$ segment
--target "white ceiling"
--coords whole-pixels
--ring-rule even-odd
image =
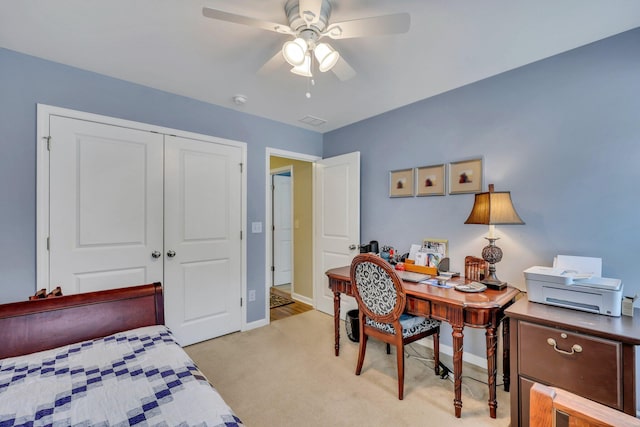
[[[289,36],[238,24],[224,22],[202,17],[203,6],[274,22],[287,24],[282,0],[0,0],[0,46],[50,60],[319,132],[326,132],[612,35],[640,26],[640,0],[332,0],[333,10],[330,23],[407,11],[411,16],[411,29],[405,34],[329,41],[358,73],[355,78],[342,82],[332,73],[316,73],[311,99],[305,98],[309,79],[291,74],[285,64],[267,73],[257,73],[261,66],[277,52]],[[322,126],[309,126],[298,121],[307,115],[327,120]],[[249,99],[244,106],[234,105],[232,97],[241,93]]]

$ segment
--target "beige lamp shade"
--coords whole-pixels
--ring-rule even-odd
[[[493,192],[493,184],[489,184],[489,192],[480,193],[476,194],[473,209],[464,224],[483,224],[488,225],[511,224],[525,224],[519,216],[514,207],[511,199],[510,192]]]

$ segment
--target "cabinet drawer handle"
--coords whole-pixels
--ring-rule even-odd
[[[547,338],[547,343],[553,347],[555,351],[564,354],[568,355],[572,355],[576,353],[579,353],[583,351],[583,349],[580,345],[576,344],[572,345],[571,352],[565,351],[558,348],[555,339],[551,338]]]

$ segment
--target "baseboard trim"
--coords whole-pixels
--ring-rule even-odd
[[[260,320],[248,323],[245,324],[245,328],[242,330],[245,331],[255,329],[260,327],[267,326],[269,323],[267,319],[262,319]]]
[[[294,300],[308,305],[313,306],[313,299],[307,297],[293,292],[292,297]]]

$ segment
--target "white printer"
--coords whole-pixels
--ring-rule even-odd
[[[525,280],[529,301],[547,304],[617,317],[621,316],[621,309],[623,286],[620,279],[605,278],[601,277],[601,259],[597,258],[577,257],[558,255],[554,260],[554,267],[533,266],[524,271]]]

